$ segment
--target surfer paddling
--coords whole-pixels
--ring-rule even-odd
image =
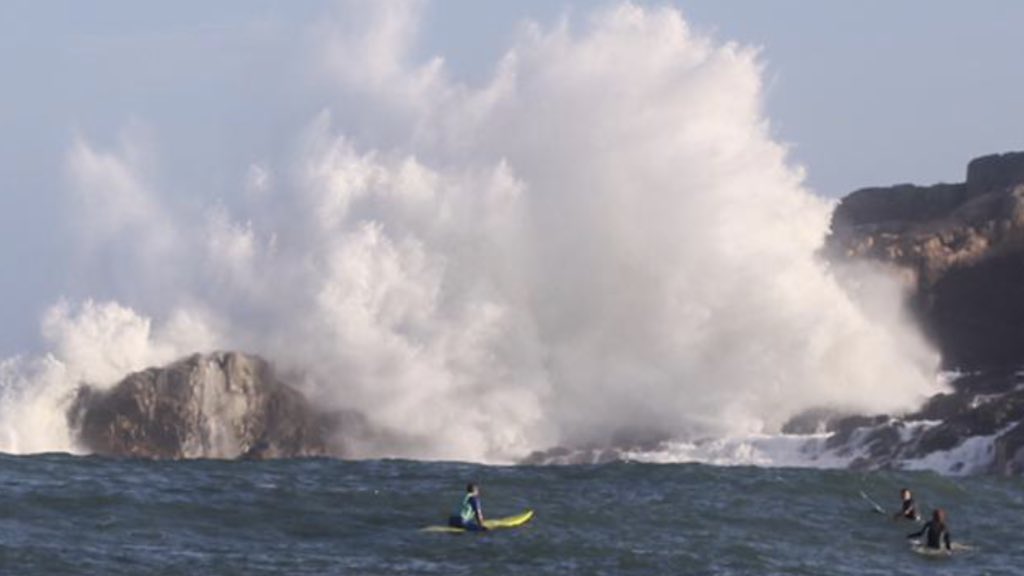
[[[449,526],[457,528],[463,528],[467,530],[482,531],[488,530],[485,524],[480,499],[480,491],[478,485],[471,483],[466,486],[466,491],[457,513],[449,518]]]
[[[946,521],[946,515],[944,510],[937,509],[933,512],[931,520],[924,525],[921,530],[915,533],[908,534],[907,538],[918,538],[923,535],[925,536],[925,546],[931,549],[940,550],[944,544],[946,551],[952,551],[950,533]]]
[[[893,515],[893,520],[904,519],[918,521],[920,518],[911,491],[906,488],[900,489],[901,509]]]

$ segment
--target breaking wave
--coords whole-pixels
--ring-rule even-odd
[[[174,169],[154,169],[152,141],[161,133],[127,129],[116,146],[102,147],[83,134],[71,143],[66,159],[68,224],[75,232],[78,267],[107,272],[94,301],[58,302],[42,321],[49,355],[6,360],[0,367],[0,450],[15,453],[76,450],[62,412],[78,382],[109,386],[127,373],[194,352],[226,347],[257,352],[297,375],[297,385],[326,408],[360,410],[380,433],[357,448],[360,455],[508,462],[549,446],[608,442],[624,431],[688,441],[776,434],[788,419],[810,408],[872,413],[906,411],[937,390],[936,356],[905,317],[898,283],[865,269],[844,280],[816,255],[828,230],[832,204],[803,187],[803,171],[791,163],[764,116],[760,56],[755,48],[720,42],[690,28],[679,10],[620,4],[577,20],[525,25],[484,82],[476,86],[454,79],[441,58],[414,53],[418,5],[389,3],[385,6],[358,4],[311,24],[305,40],[319,86],[330,86],[331,104],[309,113],[280,158],[257,158],[237,167],[238,180],[226,190],[200,191],[204,206],[177,201]]]

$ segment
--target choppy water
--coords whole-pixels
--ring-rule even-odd
[[[1020,533],[1024,525],[1024,482],[1020,479],[946,478],[929,473],[887,473],[618,463],[594,466],[504,467],[398,461],[152,462],[47,455],[22,457],[0,456],[0,571],[4,574],[537,574],[1015,574],[1024,564]],[[913,554],[903,536],[911,527],[876,515],[858,494],[862,489],[895,508],[895,492],[903,484],[915,489],[922,506],[942,505],[949,510],[954,538],[974,548],[944,561]],[[538,514],[530,526],[498,533],[454,536],[418,532],[423,525],[443,522],[469,478],[483,483],[485,512],[496,517],[534,507]]]

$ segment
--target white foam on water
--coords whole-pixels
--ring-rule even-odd
[[[626,460],[653,463],[701,463],[722,466],[750,466],[836,468],[845,467],[853,458],[839,457],[827,451],[825,445],[831,434],[795,435],[781,434],[777,435],[752,435],[745,437],[734,437],[694,442],[667,442],[656,450],[646,451],[623,451],[622,458]]]
[[[931,470],[946,475],[969,475],[987,472],[994,460],[994,441],[1016,425],[1015,424],[990,435],[969,437],[950,450],[932,452],[923,457],[911,460],[907,460],[902,463],[902,468],[909,470]]]

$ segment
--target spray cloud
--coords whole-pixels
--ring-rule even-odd
[[[869,271],[857,275],[863,289],[852,293],[816,255],[826,234],[832,204],[802,188],[802,172],[788,163],[785,148],[773,140],[762,109],[761,69],[756,50],[714,40],[691,30],[678,10],[621,4],[596,12],[584,21],[525,26],[482,87],[452,80],[440,58],[418,61],[413,52],[417,4],[359,5],[363,26],[343,26],[329,18],[309,32],[317,77],[338,99],[299,130],[287,155],[242,166],[234,194],[195,210],[170,202],[174,181],[160,181],[145,159],[146,139],[129,130],[118,149],[104,151],[80,137],[68,153],[69,201],[81,205],[73,224],[81,239],[83,268],[109,270],[110,290],[129,302],[57,304],[43,323],[53,353],[42,359],[10,359],[0,366],[0,451],[74,450],[60,407],[77,381],[110,384],[129,372],[212,347],[247,349],[307,375],[305,389],[323,405],[360,410],[382,434],[361,447],[363,455],[503,461],[555,444],[606,440],[621,430],[640,429],[686,438],[776,431],[792,415],[814,406],[866,412],[907,410],[935,390],[934,355],[902,315],[898,285]]]

